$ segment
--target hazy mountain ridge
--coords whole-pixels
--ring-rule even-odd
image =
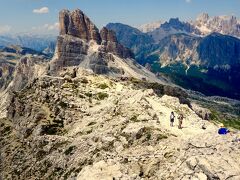
[[[160,27],[160,26],[163,22],[164,21],[160,20],[158,21],[157,21],[149,23],[143,24],[137,27],[137,29],[138,29],[144,33],[150,32]]]
[[[5,47],[13,45],[18,45],[23,47],[30,48],[37,51],[42,52],[46,51],[46,54],[48,52],[50,55],[54,53],[56,42],[56,36],[52,35],[39,35],[23,34],[21,35],[4,35],[6,36],[1,35],[0,38],[0,46]],[[47,51],[45,50],[49,50]]]

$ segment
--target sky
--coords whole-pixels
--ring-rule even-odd
[[[58,32],[58,14],[60,10],[65,9],[72,10],[78,8],[80,9],[100,28],[110,22],[119,22],[133,26],[138,26],[143,24],[160,20],[166,21],[170,18],[178,17],[182,20],[194,20],[199,14],[204,12],[209,13],[210,16],[225,15],[232,15],[240,17],[240,0],[0,0],[0,34],[28,33],[41,34],[50,34]]]

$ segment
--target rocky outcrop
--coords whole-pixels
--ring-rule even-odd
[[[121,44],[128,48],[130,48],[134,54],[136,60],[140,63],[141,63],[141,59],[143,59],[142,54],[144,54],[154,42],[154,41],[151,36],[147,35],[149,34],[144,33],[137,29],[128,25],[127,25],[120,23],[108,23],[106,27],[111,30],[113,30],[116,34],[117,38]]]
[[[100,44],[101,40],[99,32],[97,28],[90,20],[81,10],[77,9],[72,12],[71,12],[67,10],[63,10],[59,13],[60,31],[60,35],[70,35],[76,37],[78,37],[87,41],[93,40]]]
[[[1,62],[0,60],[0,91],[6,89],[9,84],[13,78],[13,74],[15,69],[15,66],[13,64],[6,62]]]
[[[114,31],[110,30],[109,30],[105,27],[101,30],[100,34],[101,34],[103,49],[104,47],[104,51],[109,52],[110,52],[119,56],[120,57],[125,58],[134,57],[132,52],[128,49],[126,48],[122,45],[118,43],[117,38]]]
[[[85,58],[86,54],[87,56],[88,48],[88,44],[85,43],[85,42],[78,38],[73,38],[70,36],[66,35],[64,36],[59,36],[57,39],[57,43],[55,55],[53,58],[52,62],[51,60],[53,70],[58,69],[69,66],[76,66],[80,64]]]
[[[46,59],[40,58],[42,57],[25,56],[21,58],[16,66],[14,73],[14,77],[12,82],[11,85],[11,89],[15,90],[13,91],[18,91],[23,89],[23,88],[34,80],[34,78],[36,78],[42,75],[47,73],[47,70]],[[45,65],[44,63],[45,61]]]
[[[114,61],[112,54],[124,59],[134,57],[130,50],[126,48],[119,43],[118,42],[114,32],[107,29],[103,28],[100,33],[96,26],[89,19],[81,10],[78,9],[71,12],[67,10],[62,10],[59,15],[60,27],[60,35],[57,40],[57,45],[54,57],[50,64],[50,69],[53,73],[66,67],[71,66],[80,66],[92,69],[96,73],[100,73],[107,74],[111,73],[113,68],[119,70],[112,72],[116,74],[117,71],[120,71],[118,67],[110,67],[110,61]]]

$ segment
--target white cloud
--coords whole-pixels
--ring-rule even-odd
[[[41,7],[43,8],[35,9],[34,8],[33,13],[42,14],[50,13],[49,12],[49,8],[47,7]]]
[[[5,26],[0,26],[0,34],[8,33],[11,29],[11,26],[7,25],[3,25]]]
[[[57,22],[53,24],[45,24],[41,26],[36,27],[32,27],[32,31],[35,33],[58,33],[59,29],[59,23]]]
[[[55,22],[57,23],[51,24],[45,24],[44,26],[47,30],[51,31],[52,30],[59,30],[59,23]]]
[[[188,3],[191,3],[193,1],[191,0],[185,0],[187,4]]]

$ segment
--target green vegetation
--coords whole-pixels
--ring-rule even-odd
[[[85,77],[83,80],[82,78],[80,82],[84,84],[87,84],[88,82],[88,81]]]
[[[133,115],[130,119],[130,121],[137,122],[138,122],[137,116],[138,117],[137,115]]]
[[[105,83],[101,84],[98,86],[98,88],[103,89],[109,88],[109,86]]]
[[[160,62],[156,62],[152,64],[152,69],[154,73],[158,73],[162,76],[166,76],[167,78],[171,79],[171,81],[180,86],[186,89],[190,89],[199,91],[200,92],[210,96],[215,95],[232,97],[234,98],[235,96],[232,92],[236,91],[236,88],[231,84],[227,78],[223,75],[220,77],[218,72],[213,69],[207,69],[204,67],[195,65],[191,65],[188,70],[187,68],[189,68],[183,64],[179,63],[177,63],[171,64],[163,67],[158,63]]]
[[[68,106],[68,104],[62,101],[59,102],[59,106],[61,106],[63,108],[67,108]]]
[[[229,115],[223,114],[219,112],[212,110],[211,111],[210,119],[214,121],[216,123],[223,123],[226,127],[231,128],[237,129],[240,130],[240,117],[237,117]]]
[[[65,83],[61,86],[64,90],[65,88],[68,89],[76,89],[77,87],[77,85],[73,83]]]
[[[158,134],[157,137],[157,141],[159,141],[163,139],[167,139],[168,137],[166,135],[162,134]]]
[[[146,136],[146,140],[150,140],[152,135],[151,136],[151,132],[148,132]]]
[[[76,149],[76,146],[70,146],[69,148],[65,150],[64,154],[67,155],[72,155],[74,150]]]
[[[89,97],[89,98],[93,96],[94,95],[90,92],[86,92],[88,93],[85,93],[85,96]]]
[[[5,126],[7,127],[3,127],[5,128],[1,131],[2,135],[9,135],[11,132],[11,127],[9,126]]]
[[[96,94],[97,98],[100,100],[104,100],[104,99],[109,97],[109,95],[108,94],[103,92],[100,92]]]

